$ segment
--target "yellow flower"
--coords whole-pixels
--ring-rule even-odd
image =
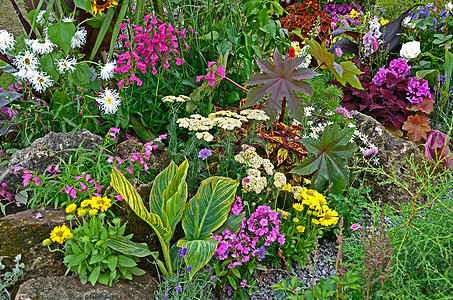
[[[318,216],[319,220],[319,224],[325,227],[329,227],[329,226],[337,224],[338,220],[339,220],[338,213],[337,211],[328,209],[328,211],[323,214],[319,215]]]
[[[91,204],[91,200],[84,200],[83,202],[82,200],[81,207],[81,208],[85,208]]]
[[[61,225],[63,226],[56,226],[52,231],[50,235],[50,240],[51,240],[60,244],[61,244],[66,240],[64,239],[68,239],[72,237],[72,235],[69,228],[65,225]]]
[[[291,184],[288,183],[286,184],[282,187],[282,190],[286,192],[286,191],[290,191],[291,189]]]
[[[298,223],[300,221],[296,216],[294,219],[293,217],[293,222],[296,223]]]
[[[350,17],[354,19],[360,16],[360,13],[358,12],[354,9],[352,9],[350,13]]]
[[[292,206],[295,210],[299,211],[303,211],[304,208],[302,203],[296,203]]]
[[[282,210],[278,208],[277,209],[277,213],[283,214],[282,215],[282,217],[283,219],[287,219],[288,215],[288,212]]]
[[[42,244],[45,245],[47,245],[51,243],[51,241],[48,237],[47,239],[43,240]]]
[[[86,211],[85,209],[81,208],[79,208],[78,211],[78,215],[81,216],[85,215]]]
[[[311,180],[304,178],[303,181],[305,185],[310,185],[311,184]]]
[[[381,26],[385,25],[390,22],[389,21],[388,19],[381,18],[380,21]]]
[[[91,200],[91,205],[92,209],[102,210],[101,211],[101,212],[105,212],[107,209],[111,207],[111,200],[105,196],[103,197],[93,197]]]
[[[76,210],[77,206],[75,203],[73,203],[67,206],[65,211],[67,212],[65,213],[69,213],[67,214],[74,212]]]
[[[92,12],[95,17],[98,11],[100,15],[102,15],[102,11],[115,5],[119,5],[118,4],[116,1],[112,0],[94,0],[91,2],[91,6]]]
[[[99,211],[96,209],[90,209],[89,211],[90,215],[94,215]]]
[[[305,227],[300,225],[296,227],[296,228],[299,233],[303,233],[305,231]]]

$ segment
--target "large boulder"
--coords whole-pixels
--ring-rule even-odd
[[[416,144],[412,142],[398,137],[389,132],[383,125],[373,118],[356,111],[351,111],[351,115],[356,122],[357,129],[368,136],[368,140],[380,149],[377,155],[379,159],[379,166],[388,174],[390,174],[402,182],[409,183],[409,188],[413,193],[419,186],[414,182],[408,182],[410,176],[415,176],[414,170],[410,167],[409,158],[417,165],[422,164],[425,158],[422,152]],[[408,202],[413,200],[409,193],[396,184],[382,184],[382,181],[389,178],[380,177],[372,174],[366,174],[367,186],[371,186],[372,190],[370,195],[373,200],[380,201],[396,206],[401,202]]]
[[[22,258],[20,262],[25,264],[24,274],[12,289],[13,296],[21,283],[29,279],[42,276],[52,275],[56,276],[60,275],[64,275],[66,268],[63,263],[63,255],[60,251],[52,252],[42,245],[42,241],[50,236],[51,230],[56,226],[64,224],[66,222],[66,215],[64,211],[51,208],[45,208],[40,210],[36,209],[23,211],[15,214],[9,215],[0,219],[0,256],[7,256],[4,260],[8,269],[12,266],[12,261],[16,255],[21,254]],[[39,211],[43,218],[37,219],[36,217]]]
[[[74,149],[82,148],[97,151],[103,143],[103,139],[99,136],[95,135],[84,129],[81,130],[67,133],[50,133],[43,137],[37,139],[28,147],[22,150],[15,152],[11,157],[9,164],[5,165],[0,165],[0,183],[6,183],[8,192],[15,194],[18,192],[17,187],[22,184],[21,172],[15,172],[13,167],[21,167],[27,170],[43,173],[46,168],[51,165],[59,164],[61,159],[65,160],[69,155],[75,153]]]
[[[18,300],[83,300],[87,299],[98,300],[142,300],[155,299],[154,292],[156,289],[156,281],[148,274],[141,276],[134,276],[133,281],[121,280],[111,287],[98,284],[94,286],[90,284],[82,285],[78,276],[66,276],[68,277],[59,276],[35,278],[27,281],[21,285],[15,299]]]

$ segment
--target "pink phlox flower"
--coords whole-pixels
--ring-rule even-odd
[[[32,175],[29,171],[25,170],[22,176],[23,180],[23,184],[24,186],[28,186],[30,183],[30,181],[33,177],[33,173]]]

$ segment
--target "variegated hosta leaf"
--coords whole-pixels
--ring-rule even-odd
[[[178,246],[182,247],[187,248],[187,252],[185,260],[187,266],[192,268],[189,274],[189,280],[191,280],[198,270],[199,270],[209,262],[216,250],[218,243],[215,239],[207,238],[208,239],[201,240],[187,241],[182,240],[178,242]]]
[[[160,216],[161,217],[166,228],[173,233],[178,222],[181,220],[187,198],[187,186],[186,179],[188,167],[188,163],[186,159],[179,167],[172,161],[169,166],[156,177],[150,193],[150,212]]]
[[[172,233],[165,227],[161,219],[158,215],[148,212],[143,203],[142,199],[126,178],[117,170],[114,168],[112,168],[111,181],[110,185],[120,194],[130,207],[139,217],[150,225],[156,233],[158,235],[162,238],[168,238],[168,235]]]
[[[202,181],[197,193],[188,203],[183,217],[182,224],[186,237],[189,241],[196,240],[201,240],[209,237],[213,231],[220,227],[226,220],[235,196],[236,190],[239,184],[238,182],[232,179],[224,177],[211,177]]]

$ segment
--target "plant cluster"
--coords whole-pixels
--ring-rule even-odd
[[[13,268],[9,271],[3,272],[6,267],[2,262],[5,257],[0,257],[0,271],[3,271],[0,274],[0,300],[7,300],[11,299],[11,295],[7,289],[15,285],[17,281],[23,274],[23,270],[25,266],[23,263],[20,263],[21,258],[21,254],[18,254],[14,259],[14,264]]]

